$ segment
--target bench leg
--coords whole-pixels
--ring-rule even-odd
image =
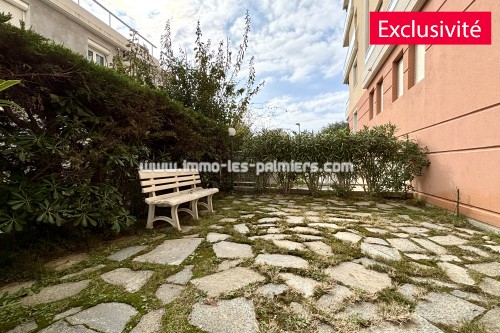
[[[178,215],[178,205],[171,207],[171,216],[173,224],[174,227],[178,229],[177,230],[181,231]]]
[[[213,208],[212,197],[214,195],[210,195],[207,197],[207,201],[208,207],[209,212],[214,212]]]
[[[153,223],[155,212],[155,206],[154,204],[150,204],[148,208],[148,215],[146,227],[148,229],[152,229],[153,227]]]
[[[200,199],[196,199],[190,202],[190,208],[192,212],[193,217],[196,221],[197,220],[199,219],[198,208],[198,200]]]

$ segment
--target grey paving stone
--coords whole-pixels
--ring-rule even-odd
[[[65,269],[69,268],[75,265],[88,259],[89,258],[89,254],[85,253],[80,253],[78,254],[72,254],[59,258],[56,259],[49,262],[44,265],[46,267],[52,269],[56,271],[61,271]]]
[[[496,280],[489,278],[484,278],[482,282],[478,285],[483,291],[489,294],[500,297],[500,282]]]
[[[61,300],[65,298],[71,297],[79,293],[88,286],[91,280],[82,280],[84,281],[72,282],[68,282],[56,285],[43,288],[39,293],[21,299],[20,303],[24,305],[35,305],[57,301]]]
[[[224,234],[211,232],[207,234],[206,240],[211,243],[214,243],[225,240],[231,237],[231,236],[227,234]]]
[[[35,321],[31,321],[19,325],[12,329],[6,332],[9,333],[28,333],[33,331],[37,329],[38,327]]]
[[[316,302],[315,306],[320,310],[326,313],[333,313],[337,311],[341,308],[344,301],[350,297],[354,296],[354,292],[348,288],[344,286],[340,285],[336,285],[331,291],[324,295]]]
[[[337,225],[333,223],[309,223],[308,226],[316,228],[334,229],[334,230],[342,228]]]
[[[481,295],[473,293],[467,292],[462,291],[457,289],[452,291],[451,294],[457,297],[471,301],[478,302],[488,302],[488,299],[485,297]]]
[[[406,283],[406,284],[399,286],[397,290],[399,290],[397,291],[408,299],[413,300],[415,300],[417,295],[420,293],[419,287],[416,286],[412,284]]]
[[[267,240],[281,240],[286,238],[290,236],[289,235],[283,234],[265,234],[267,235],[253,236],[249,237],[250,240],[256,240],[260,239]]]
[[[459,285],[452,283],[445,282],[438,280],[430,278],[414,277],[412,277],[411,280],[418,283],[425,283],[430,285],[434,285],[440,287],[451,288],[455,289],[459,288]]]
[[[310,315],[306,308],[301,304],[297,302],[291,302],[288,307],[291,312],[296,316],[302,319],[308,319]]]
[[[466,240],[453,235],[447,235],[445,236],[436,236],[428,238],[432,241],[441,245],[447,246],[456,245],[462,245],[468,242]]]
[[[442,246],[439,245],[426,239],[420,238],[411,238],[411,240],[419,244],[419,245],[432,252],[439,255],[443,255],[447,253],[447,249]]]
[[[312,241],[321,240],[325,239],[323,237],[315,235],[314,235],[296,234],[295,235],[296,237],[301,238],[301,239],[306,241],[310,240]]]
[[[57,321],[63,319],[67,317],[75,314],[81,311],[82,309],[82,307],[73,307],[75,308],[71,308],[59,314],[55,315],[53,321]]]
[[[444,270],[449,279],[456,283],[458,283],[468,285],[474,285],[475,281],[471,278],[467,271],[467,270],[462,267],[453,264],[442,262],[437,264],[439,267]]]
[[[305,246],[303,244],[287,240],[273,240],[274,245],[279,246],[277,247],[283,248],[287,250],[301,250],[301,251],[305,250]]]
[[[164,284],[159,287],[155,293],[155,296],[165,305],[170,303],[174,301],[182,292],[185,288],[186,287],[174,284]]]
[[[391,233],[395,236],[399,238],[409,238],[410,236],[409,234],[403,233]]]
[[[119,268],[112,271],[102,274],[101,277],[103,280],[111,284],[121,286],[126,290],[131,293],[139,291],[146,283],[152,276],[155,272],[148,270],[138,271],[134,271],[128,268]]]
[[[312,242],[305,242],[304,245],[305,245],[312,251],[321,256],[329,256],[333,255],[333,252],[330,246],[320,241],[314,241]]]
[[[267,218],[262,218],[258,220],[257,219],[257,223],[272,223],[279,222],[281,219],[277,217],[265,217]]]
[[[234,268],[203,277],[191,280],[191,283],[212,297],[217,297],[224,293],[235,291],[250,284],[264,281],[266,279],[261,275],[248,268],[240,267],[236,267]]]
[[[484,312],[486,309],[452,295],[444,293],[431,292],[427,295],[425,300],[417,304],[415,311],[415,313],[433,323],[453,326],[457,326],[461,324],[465,321],[470,321]]]
[[[288,230],[295,233],[299,233],[312,234],[317,235],[321,232],[313,228],[308,227],[296,226],[298,227],[289,228]]]
[[[213,245],[213,249],[215,253],[218,258],[230,259],[253,258],[253,254],[251,246],[247,244],[243,244],[223,241]]]
[[[451,255],[447,254],[445,255],[441,255],[437,258],[441,261],[446,262],[462,262],[462,260],[458,257],[454,255]]]
[[[82,275],[100,270],[105,267],[107,266],[103,264],[100,264],[95,266],[87,268],[75,273],[64,275],[66,276],[61,277],[61,280],[65,280]]]
[[[495,277],[500,276],[500,263],[498,262],[491,262],[489,263],[483,263],[466,265],[467,268],[471,269],[480,273],[491,277]]]
[[[17,282],[11,283],[0,288],[0,295],[3,295],[4,293],[11,294],[9,295],[15,294],[20,291],[24,289],[30,289],[36,281],[26,281],[24,282]]]
[[[371,237],[366,237],[364,240],[364,242],[368,243],[381,245],[388,246],[389,246],[389,243],[383,239],[379,238]]]
[[[407,239],[399,238],[391,238],[386,240],[394,247],[403,252],[426,252],[426,250]]]
[[[397,261],[401,260],[401,256],[397,249],[380,245],[367,243],[361,243],[361,251],[366,255],[374,259],[379,258],[390,260]]]
[[[269,234],[279,234],[283,231],[282,230],[281,228],[273,227],[272,227],[267,230],[268,235]]]
[[[201,238],[190,238],[188,239],[177,239],[167,240],[151,251],[135,258],[133,261],[142,262],[153,263],[167,265],[180,265],[188,256],[192,254],[201,243],[203,239]]]
[[[350,287],[359,288],[369,293],[375,293],[383,289],[391,286],[391,278],[386,274],[366,269],[361,265],[350,262],[345,262],[336,266],[325,269],[325,273],[332,278]]]
[[[328,217],[326,220],[326,221],[331,222],[341,222],[354,223],[359,222],[359,220],[350,218],[342,217]],[[362,215],[365,216],[371,216],[371,213],[365,213],[369,215]],[[361,212],[360,214],[362,214]]]
[[[451,229],[446,227],[445,227],[438,224],[426,222],[421,222],[423,223],[419,223],[424,227],[431,229],[442,231],[446,231]]]
[[[221,219],[217,222],[224,223],[232,223],[237,222],[237,219],[235,218],[223,218]]]
[[[314,289],[320,285],[320,283],[310,278],[303,277],[290,273],[279,273],[279,277],[283,279],[288,286],[293,289],[300,293],[305,297],[308,298],[314,295]]]
[[[165,313],[165,309],[158,309],[149,312],[143,316],[138,324],[134,327],[130,333],[160,333],[162,328],[162,318]]]
[[[226,260],[222,262],[218,265],[217,271],[221,271],[226,270],[237,266],[244,260],[240,259],[235,259],[231,260]]]
[[[410,321],[400,324],[396,324],[385,322],[378,323],[368,328],[361,330],[360,333],[443,333],[443,331],[436,327],[420,316],[414,315]]]
[[[482,323],[485,329],[488,333],[496,333],[500,332],[500,307],[495,307],[497,308],[494,308],[489,311],[481,318],[480,323]]]
[[[343,241],[355,244],[359,242],[362,238],[362,237],[356,234],[349,232],[338,232],[333,236],[336,238]]]
[[[290,255],[274,254],[259,254],[256,258],[255,262],[258,264],[265,264],[278,267],[295,268],[303,268],[307,269],[309,267],[309,263],[305,260],[299,257]]]
[[[388,232],[387,230],[379,228],[371,227],[366,227],[365,229],[369,231],[370,232],[380,234],[387,234]]]
[[[238,225],[234,225],[234,229],[238,232],[242,234],[246,234],[250,231],[248,227],[244,224],[236,224]]]
[[[256,216],[254,215],[256,214],[244,214],[246,215],[241,215],[240,218],[243,219],[250,219]]]
[[[96,331],[89,329],[82,325],[79,325],[73,326],[69,324],[65,321],[64,320],[60,320],[56,322],[38,332],[39,333],[100,333]]]
[[[363,265],[364,267],[368,268],[371,266],[376,265],[384,267],[388,267],[388,266],[384,264],[369,258],[363,257],[361,258],[355,259],[351,261],[351,262]]]
[[[120,333],[124,330],[127,323],[130,319],[138,313],[138,312],[135,308],[128,304],[111,302],[113,303],[102,303],[66,318],[66,321],[72,325],[84,325],[89,328],[95,330],[106,333]]]
[[[414,260],[433,260],[434,258],[426,254],[414,253],[405,253],[404,255]]]
[[[304,217],[300,216],[287,216],[286,218],[286,222],[290,224],[300,224],[304,223]]]
[[[489,248],[495,252],[500,253],[500,245],[484,245],[484,246]]]
[[[344,310],[335,315],[336,318],[344,319],[355,318],[360,318],[366,321],[374,322],[380,320],[380,316],[378,312],[378,307],[376,304],[368,302],[360,302],[362,303],[357,303],[350,305]]]
[[[184,285],[188,283],[192,277],[193,275],[192,271],[194,267],[194,265],[189,265],[179,272],[173,275],[170,276],[165,280],[170,283]]]
[[[107,257],[108,259],[121,262],[127,259],[144,250],[148,247],[144,245],[139,245],[141,246],[133,246],[122,249],[118,251]]]
[[[288,289],[287,285],[283,284],[267,284],[258,288],[256,291],[257,294],[263,295],[267,297],[272,298],[283,293]]]
[[[189,323],[204,331],[212,333],[258,333],[258,324],[256,318],[253,302],[242,297],[229,300],[219,300],[217,306],[207,305],[200,303],[195,304],[189,316]]]
[[[321,217],[319,216],[306,216],[306,223],[319,222],[321,221]]]
[[[316,330],[316,333],[336,333],[337,331],[332,327],[326,324],[319,324]]]
[[[462,245],[457,246],[462,249],[476,254],[482,257],[488,258],[490,255],[489,253],[478,248],[472,246]]]
[[[399,229],[406,233],[410,234],[425,235],[429,230],[425,228],[421,227],[409,226],[407,227],[399,227]]]

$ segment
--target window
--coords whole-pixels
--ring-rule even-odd
[[[353,71],[352,69],[353,75],[353,86],[355,86],[357,85],[358,75],[358,70],[357,59],[356,59],[353,65]]]
[[[374,91],[372,90],[369,95],[369,119],[372,120],[375,112],[375,102]]]
[[[91,49],[88,50],[87,59],[90,61],[102,66],[106,66],[106,57],[100,54],[96,51]]]
[[[29,9],[29,5],[24,2],[20,0],[12,0],[8,1],[0,1],[0,12],[9,13],[13,16],[12,17],[9,22],[11,24],[19,28],[21,25],[21,21],[26,23],[27,17],[27,13]]]
[[[356,111],[353,116],[353,132],[355,133],[357,132],[358,124],[358,112]]]
[[[415,45],[414,50],[414,84],[416,84],[422,80],[425,76],[425,45]]]
[[[383,88],[383,81],[381,80],[377,85],[377,114],[378,114],[383,111],[383,97],[384,93]]]
[[[401,56],[401,57],[398,61],[394,63],[393,72],[393,100],[397,99],[403,95],[404,83],[404,63],[403,56]]]

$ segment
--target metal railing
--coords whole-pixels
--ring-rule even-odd
[[[154,55],[154,49],[157,48],[155,45],[119,17],[113,13],[102,4],[96,0],[72,0],[83,8],[91,13],[112,28],[126,37],[130,37],[125,34],[131,31],[135,33],[138,38],[140,43],[143,42],[150,52],[153,57]],[[95,12],[93,4],[97,5],[101,9],[101,13]],[[117,22],[123,26],[113,25],[113,20],[119,21]],[[105,14],[103,16],[99,14]],[[107,16],[107,18],[104,17]]]

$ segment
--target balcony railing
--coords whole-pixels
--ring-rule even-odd
[[[154,49],[157,47],[151,42],[139,33],[133,28],[116,15],[106,8],[106,7],[96,0],[72,0],[83,8],[91,13],[96,17],[109,26],[124,36],[128,38],[131,31],[135,33],[138,38],[141,45],[145,45],[148,49],[152,56],[154,56]]]
[[[347,9],[347,13],[346,20],[344,25],[343,40],[343,46],[346,47],[348,46],[350,42],[348,36],[349,38],[349,33],[350,27],[353,17],[354,10],[353,1],[349,0],[349,3]]]
[[[349,72],[353,64],[355,56],[357,52],[358,47],[357,34],[357,30],[356,27],[353,31],[350,41],[350,42],[347,54],[344,65],[343,71],[344,83],[348,83],[348,80]]]

